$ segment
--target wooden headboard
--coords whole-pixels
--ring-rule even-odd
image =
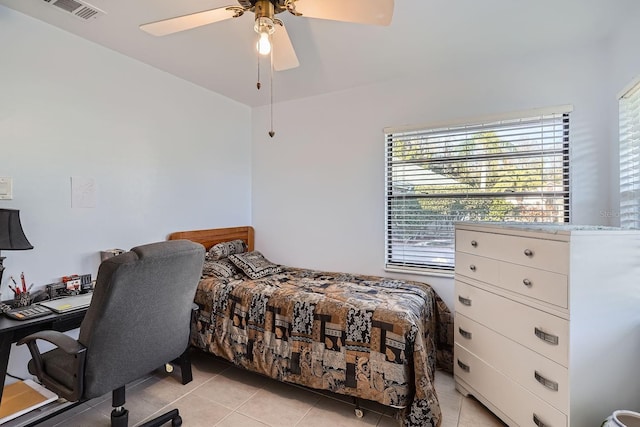
[[[243,226],[241,227],[237,227],[197,230],[176,232],[172,233],[168,236],[168,240],[186,239],[202,244],[208,250],[213,246],[218,243],[239,239],[244,240],[247,245],[249,251],[254,251],[254,229],[250,226]]]

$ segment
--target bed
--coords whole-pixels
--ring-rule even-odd
[[[430,286],[423,283],[371,276],[319,271],[270,264],[267,274],[240,273],[222,277],[204,272],[195,295],[198,311],[193,321],[191,345],[232,362],[236,365],[278,380],[361,399],[371,400],[398,409],[397,416],[404,426],[440,426],[441,413],[433,383],[436,368],[452,372],[452,341],[453,319],[447,307]],[[168,239],[187,239],[203,244],[209,253],[232,242],[244,241],[244,260],[261,254],[254,250],[254,232],[252,226],[171,233]],[[229,254],[227,259],[238,263],[239,255]]]

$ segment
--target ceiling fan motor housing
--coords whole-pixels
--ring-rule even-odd
[[[287,4],[291,2],[291,0],[237,0],[240,5],[246,10],[256,13],[256,19],[257,17],[259,8],[264,8],[264,6],[260,6],[261,3],[270,3],[273,9],[272,14],[278,14],[287,10],[288,10]]]
[[[257,0],[254,7],[255,19],[255,26],[254,28],[257,33],[266,33],[270,35],[275,31],[274,16],[274,7],[272,3],[268,0]]]

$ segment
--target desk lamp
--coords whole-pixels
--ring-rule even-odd
[[[22,228],[19,215],[19,210],[9,209],[0,209],[0,250],[26,250],[33,249],[33,247],[27,239]],[[2,282],[2,277],[4,269],[3,262],[5,258],[0,253],[0,285]]]

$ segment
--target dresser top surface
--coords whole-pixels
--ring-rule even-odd
[[[496,231],[496,229],[531,232],[539,232],[563,235],[569,235],[573,233],[586,234],[596,233],[600,234],[604,233],[625,234],[639,234],[640,230],[634,230],[615,227],[596,225],[586,225],[561,223],[531,223],[509,222],[455,222],[455,227],[466,228],[486,228],[487,230]]]

